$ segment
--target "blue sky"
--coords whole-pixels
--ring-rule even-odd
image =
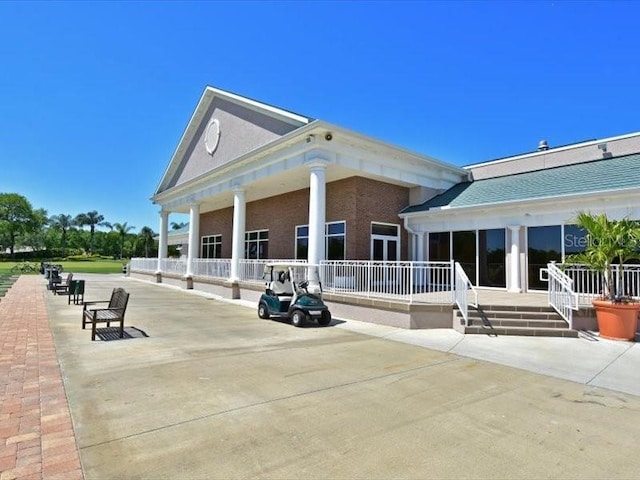
[[[45,208],[50,215],[99,211],[107,221],[158,229],[158,207],[149,202],[206,84],[330,122],[461,166],[534,150],[541,138],[553,146],[640,131],[640,38],[637,34],[640,2],[569,2],[565,1],[507,2],[150,2],[0,2],[0,192],[17,192],[27,197],[35,208]]]

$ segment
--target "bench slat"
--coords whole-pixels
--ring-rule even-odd
[[[123,338],[124,330],[124,318],[129,296],[129,294],[123,288],[115,288],[112,293],[111,298],[108,302],[108,308],[95,309],[87,308],[93,304],[98,303],[106,303],[106,301],[102,302],[89,302],[83,303],[83,310],[82,327],[84,330],[87,324],[92,324],[92,341],[95,340],[96,330],[97,323],[107,323],[107,327],[112,322],[120,322],[120,338]]]

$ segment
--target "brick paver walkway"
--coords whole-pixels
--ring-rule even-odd
[[[22,275],[0,301],[0,480],[19,479],[79,480],[83,478],[68,404],[46,311],[44,296],[47,292],[42,277]]]

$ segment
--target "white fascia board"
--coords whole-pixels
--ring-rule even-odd
[[[463,169],[470,170],[479,167],[491,165],[496,165],[521,159],[547,155],[551,153],[566,151],[578,148],[586,147],[635,137],[640,136],[640,132],[633,133],[612,137],[568,145],[563,147],[551,148],[545,150],[533,152],[505,158],[464,166]]]
[[[626,189],[608,190],[561,195],[550,197],[545,197],[481,204],[458,207],[445,206],[417,212],[401,213],[398,215],[402,218],[412,218],[424,216],[448,215],[489,209],[532,206],[551,203],[568,203],[572,201],[584,199],[590,199],[594,197],[603,197],[607,198],[622,197],[629,195],[640,195],[640,188],[636,187],[624,188]]]
[[[205,102],[210,103],[211,93],[206,89],[205,89],[187,124],[170,160],[155,190],[155,194],[157,194],[167,178],[175,163],[177,157],[181,154],[188,143],[187,136],[192,137],[194,128],[197,128],[196,121],[197,115],[208,109],[208,104],[205,108],[203,106]]]
[[[357,132],[324,122],[317,122],[332,132],[337,132],[362,144],[369,147],[364,150],[369,150],[374,146],[374,151],[378,151],[382,155],[396,156],[417,161],[428,164],[440,170],[443,170],[453,174],[457,177],[463,176],[467,179],[468,173],[465,169],[429,156],[412,151]]]
[[[306,125],[313,120],[308,117],[304,116],[270,105],[239,95],[213,87],[207,86],[206,90],[213,92],[216,96],[224,98],[234,103],[249,107],[255,111],[265,111],[289,123]]]

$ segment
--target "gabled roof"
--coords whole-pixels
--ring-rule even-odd
[[[551,198],[584,193],[603,192],[635,188],[640,190],[640,153],[619,157],[593,161],[487,179],[461,183],[419,205],[409,207],[403,210],[402,214],[421,212],[443,208],[463,208],[484,205],[501,204],[532,199]]]
[[[306,125],[313,121],[312,118],[294,113],[277,107],[210,86],[207,86],[204,91],[195,109],[164,173],[156,189],[155,194],[162,192],[167,184],[172,178],[179,166],[184,155],[197,132],[210,106],[216,98],[221,98],[228,101],[278,119],[297,127],[301,127]]]

